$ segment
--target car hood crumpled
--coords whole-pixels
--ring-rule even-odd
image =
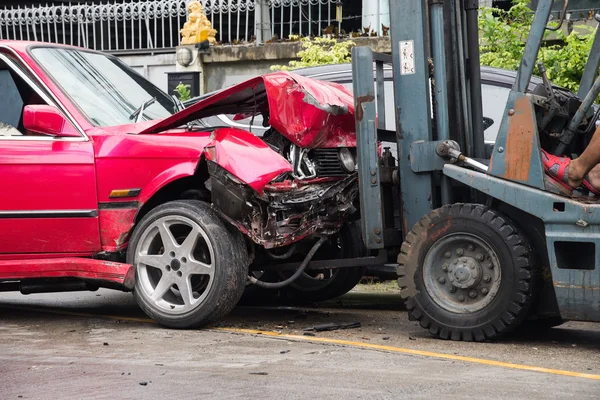
[[[288,72],[277,72],[254,78],[242,83],[223,90],[185,109],[142,130],[140,134],[159,133],[185,124],[194,120],[222,114],[235,114],[237,119],[247,118],[253,115],[265,115],[270,126],[286,137],[293,143],[304,148],[323,148],[356,147],[356,139],[354,113],[354,101],[352,92],[343,86],[338,84],[316,80]]]

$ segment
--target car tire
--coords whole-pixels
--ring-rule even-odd
[[[310,303],[329,300],[344,295],[357,285],[366,272],[367,267],[352,267],[318,271],[311,271],[303,273],[297,280],[288,286],[277,290],[263,289],[253,286],[249,287],[244,297],[249,303],[253,300],[263,301],[274,301],[279,303],[292,304]],[[365,256],[366,250],[363,242],[359,224],[353,222],[344,226],[339,233],[338,237],[341,244],[339,257],[346,258],[353,258]],[[259,279],[269,282],[277,282],[286,279],[290,275],[271,271],[262,274]],[[328,275],[324,278],[315,278],[321,273]],[[314,258],[319,260],[319,252]],[[327,251],[326,247],[323,251]]]
[[[470,341],[482,341],[496,338],[515,329],[527,316],[534,297],[536,282],[532,250],[528,240],[506,216],[484,206],[473,204],[456,204],[438,209],[421,219],[407,236],[398,258],[398,281],[402,297],[407,298],[406,306],[411,320],[416,320],[433,335],[446,339]]]
[[[304,274],[296,281],[285,289],[283,295],[291,301],[314,302],[330,300],[341,296],[353,289],[360,281],[366,272],[366,267],[352,267],[346,268],[333,269],[324,272],[332,274],[331,278],[321,281],[311,279],[310,275]],[[363,242],[359,224],[355,223],[351,223],[344,226],[340,232],[339,237],[342,248],[340,253],[342,258],[353,258],[362,257],[367,253]]]
[[[241,234],[229,229],[207,203],[194,200],[168,202],[157,207],[144,216],[134,230],[127,253],[127,262],[136,267],[135,299],[145,313],[162,325],[171,328],[190,328],[203,326],[216,321],[228,314],[236,305],[244,291],[248,268],[248,257]]]

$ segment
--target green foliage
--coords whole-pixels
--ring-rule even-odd
[[[482,8],[479,15],[481,60],[482,64],[494,67],[517,70],[523,55],[525,44],[533,19],[533,13],[528,7],[529,0],[514,0],[513,5],[508,11],[492,8]],[[592,29],[585,27],[578,28],[568,35],[561,31],[551,33],[547,31],[546,38],[550,35],[564,44],[546,46],[541,49],[538,60],[544,62],[549,79],[555,84],[562,86],[576,92],[585,67],[594,38]]]
[[[540,58],[546,66],[549,79],[558,85],[569,89],[574,92],[577,92],[593,43],[593,33],[581,34],[572,33],[564,38],[565,46],[552,46],[541,49]]]
[[[176,86],[175,91],[177,92],[177,96],[182,102],[190,99],[191,95],[190,85],[185,85],[181,82]]]
[[[287,66],[281,65],[276,65],[271,67],[272,70],[287,70],[324,65],[348,63],[351,61],[351,50],[356,44],[351,41],[340,41],[333,39],[318,37],[311,40],[311,38],[301,38],[303,51],[298,52],[299,61],[291,61]]]

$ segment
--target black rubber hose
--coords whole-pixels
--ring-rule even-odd
[[[291,257],[294,253],[296,249],[296,243],[295,243],[290,246],[290,247],[285,253],[280,255],[274,254],[271,252],[267,250],[266,252],[269,257],[275,260],[285,260]]]
[[[299,278],[306,268],[320,247],[327,241],[327,237],[321,237],[313,246],[309,252],[306,256],[302,263],[293,275],[289,278],[283,281],[279,282],[263,282],[252,276],[248,277],[250,282],[255,285],[261,288],[270,289],[280,289],[292,283]]]

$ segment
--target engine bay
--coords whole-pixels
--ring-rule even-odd
[[[214,162],[210,162],[208,167],[211,178],[207,184],[212,192],[213,205],[227,220],[251,238],[253,242],[267,249],[286,246],[313,235],[328,235],[338,232],[341,227],[357,211],[358,175],[356,171],[355,150],[344,147],[329,149],[313,149],[301,148],[272,128],[262,139],[270,148],[288,161],[292,167],[291,172],[284,172],[266,185],[260,194],[250,188],[229,172]]]

